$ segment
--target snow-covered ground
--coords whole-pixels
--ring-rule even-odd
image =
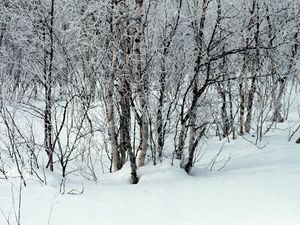
[[[139,170],[140,183],[136,185],[129,184],[129,165],[117,173],[100,176],[97,184],[85,181],[80,178],[70,177],[66,183],[65,192],[74,194],[59,194],[59,184],[61,180],[60,175],[47,173],[47,185],[42,184],[34,179],[27,178],[27,188],[22,187],[21,198],[20,225],[159,225],[300,225],[300,146],[288,141],[288,123],[272,131],[264,140],[265,147],[260,149],[243,138],[239,138],[229,143],[216,141],[212,141],[206,144],[205,154],[193,169],[192,176],[187,175],[177,164],[171,166],[170,160],[166,159],[163,163],[156,166],[149,164]],[[18,215],[19,183],[17,178],[8,180],[0,180],[0,225],[8,224],[6,219],[10,219],[10,224],[16,224],[15,214]],[[211,161],[219,150],[221,145],[223,148],[211,171]],[[230,156],[230,159],[224,168],[218,171],[222,167]]]

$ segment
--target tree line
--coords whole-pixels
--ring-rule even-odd
[[[300,2],[292,0],[281,1],[265,0],[188,0],[71,0],[2,0],[0,6],[0,64],[1,130],[0,171],[6,178],[7,157],[16,165],[21,176],[25,167],[42,180],[37,171],[41,166],[53,171],[55,167],[60,168],[63,178],[73,171],[79,171],[85,178],[97,180],[95,162],[104,155],[110,163],[101,166],[111,172],[119,170],[128,162],[131,166],[132,183],[138,183],[137,169],[149,162],[160,163],[166,158],[180,161],[181,167],[190,174],[199,150],[199,144],[203,139],[215,136],[228,141],[250,133],[255,136],[255,144],[261,142],[265,134],[278,123],[284,122],[288,117],[293,95],[299,88],[299,62]]]

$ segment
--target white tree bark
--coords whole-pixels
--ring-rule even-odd
[[[145,163],[146,154],[148,149],[148,141],[149,135],[148,126],[147,113],[145,97],[144,88],[144,79],[142,74],[142,70],[141,53],[140,46],[142,35],[142,28],[143,6],[143,0],[136,0],[136,18],[134,42],[135,68],[135,75],[136,89],[138,97],[140,116],[139,127],[140,125],[140,143],[138,148],[138,152],[137,159],[138,166],[143,166]]]
[[[120,22],[117,10],[118,10],[118,1],[113,0],[114,13],[112,23],[113,21],[113,26],[114,28],[112,32],[113,39],[112,46],[112,53],[111,72],[106,86],[107,90],[107,98],[106,96],[107,104],[106,102],[107,107],[107,111],[108,129],[110,140],[112,157],[113,171],[117,171],[117,170],[121,169],[122,166],[118,149],[118,141],[116,129],[116,125],[114,107],[114,82],[116,75],[118,64],[118,49],[117,44],[118,40],[117,40],[119,29],[119,24]]]

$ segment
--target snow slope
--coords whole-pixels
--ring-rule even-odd
[[[230,143],[216,141],[207,144],[206,154],[195,167],[191,176],[186,175],[184,171],[177,165],[171,166],[169,159],[156,166],[148,165],[139,170],[140,181],[138,185],[129,185],[129,166],[116,173],[101,176],[98,184],[89,183],[75,177],[70,177],[66,183],[66,192],[77,193],[81,192],[84,186],[84,193],[76,195],[68,194],[59,195],[59,185],[61,178],[55,174],[47,174],[48,185],[43,185],[33,179],[28,181],[28,187],[22,188],[21,197],[21,225],[163,225],[300,225],[300,146],[288,141],[286,129],[279,128],[265,139],[266,147],[259,149],[248,141],[241,138]],[[9,182],[4,180],[0,180],[0,206],[2,213],[0,220],[1,225],[7,224],[5,219],[9,218],[12,225],[16,223],[13,209],[17,210],[19,182],[17,178]],[[210,173],[209,163],[219,150],[222,144],[223,149]],[[223,170],[219,170],[230,155],[230,159]],[[12,203],[12,195],[15,199]]]
[[[59,172],[52,173],[45,171],[38,171],[44,180],[43,172],[47,179],[47,185],[38,181],[37,177],[24,173],[27,183],[26,187],[22,186],[20,191],[20,182],[16,168],[9,171],[9,180],[0,179],[0,225],[17,224],[18,210],[20,203],[20,225],[300,225],[300,145],[295,144],[295,139],[299,137],[299,131],[289,143],[288,139],[291,132],[299,126],[299,109],[293,108],[287,122],[278,125],[269,132],[260,144],[260,148],[253,144],[255,137],[249,135],[230,142],[213,139],[201,144],[201,150],[196,156],[197,161],[191,175],[187,175],[177,161],[172,167],[170,156],[161,164],[154,166],[150,163],[137,171],[140,179],[137,185],[130,184],[130,168],[127,163],[121,171],[111,174],[98,174],[99,182],[96,184],[73,174],[69,174],[64,186],[60,186],[62,180]],[[296,100],[296,106],[300,105]],[[60,189],[65,191],[61,194]]]

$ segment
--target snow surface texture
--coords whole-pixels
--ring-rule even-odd
[[[22,189],[21,196],[21,225],[136,225],[251,225],[300,225],[300,152],[299,145],[287,141],[287,133],[284,128],[279,129],[265,139],[267,146],[260,149],[242,138],[227,144],[217,141],[210,143],[205,155],[198,163],[190,177],[178,165],[171,166],[168,160],[157,166],[148,165],[139,169],[140,181],[138,185],[129,185],[129,165],[117,173],[104,175],[100,179],[98,184],[69,179],[66,185],[66,192],[76,193],[81,191],[84,185],[84,193],[77,195],[59,194],[60,175],[47,174],[48,185],[43,185],[33,180],[28,182],[28,186]],[[7,224],[5,218],[10,217],[11,224],[17,224],[14,220],[14,209],[18,214],[19,183],[17,179],[10,182],[1,179],[0,186],[0,203],[1,212],[0,221],[1,225]],[[220,148],[223,144],[223,149],[210,173],[209,162]],[[230,160],[222,170],[218,171],[229,156]],[[14,203],[11,199],[14,195]]]
[[[247,135],[229,143],[225,140],[206,140],[197,156],[197,161],[190,176],[186,174],[176,160],[172,167],[170,157],[154,167],[151,162],[137,171],[140,179],[137,185],[130,184],[130,167],[127,163],[122,170],[112,174],[100,174],[98,184],[90,182],[75,174],[69,174],[64,187],[60,186],[62,180],[59,172],[51,173],[46,170],[47,185],[38,181],[36,177],[23,173],[27,182],[27,187],[22,186],[20,191],[20,181],[16,168],[9,171],[9,180],[0,179],[0,225],[17,224],[18,210],[20,202],[20,225],[300,225],[300,145],[295,144],[295,139],[299,137],[299,131],[289,143],[288,139],[291,133],[299,124],[299,115],[296,108],[290,115],[288,121],[283,124],[279,124],[268,133],[259,146],[253,144],[255,137]]]

